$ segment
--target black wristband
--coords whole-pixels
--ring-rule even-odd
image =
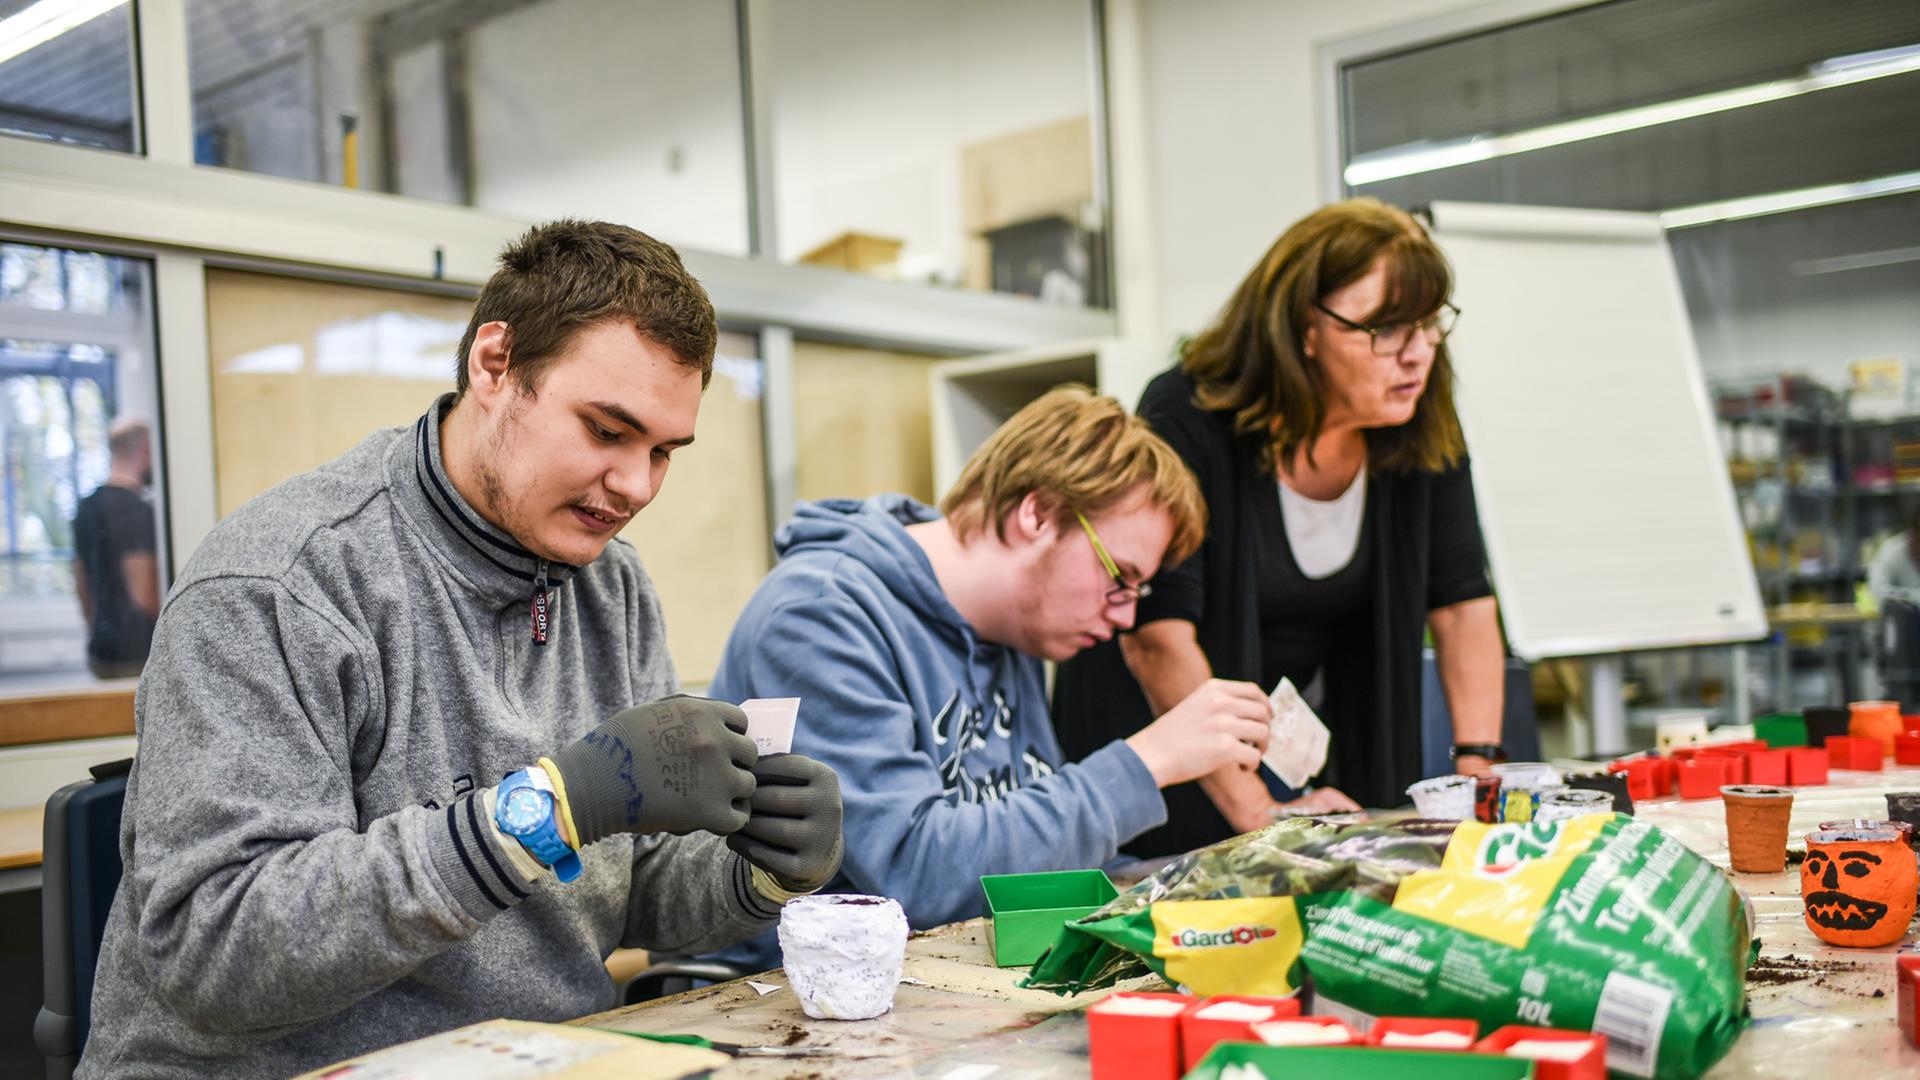
[[[1468,756],[1482,757],[1494,763],[1504,763],[1510,759],[1500,743],[1455,743],[1451,749],[1451,758],[1456,760],[1461,757]]]

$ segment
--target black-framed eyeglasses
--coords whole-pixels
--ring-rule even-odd
[[[1148,597],[1153,593],[1148,583],[1129,584],[1125,581],[1116,564],[1107,551],[1084,514],[1076,511],[1076,517],[1089,539],[1093,549],[1106,571],[1115,583],[1115,587],[1105,594],[1106,603],[1112,606],[1120,606]]]
[[[1382,325],[1367,325],[1349,319],[1326,307],[1323,303],[1316,301],[1315,307],[1347,328],[1368,334],[1372,342],[1372,350],[1375,355],[1386,357],[1397,356],[1412,342],[1415,331],[1419,331],[1428,344],[1437,348],[1453,332],[1461,311],[1450,302],[1444,302],[1434,314],[1419,322]]]

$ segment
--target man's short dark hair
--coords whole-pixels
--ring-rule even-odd
[[[529,393],[536,389],[540,375],[581,328],[610,319],[629,324],[649,340],[669,350],[681,364],[700,370],[703,389],[710,379],[717,338],[716,315],[705,290],[686,269],[674,248],[637,230],[617,224],[563,219],[534,227],[502,251],[501,266],[482,289],[458,349],[457,390],[463,396],[468,386],[467,361],[479,326],[500,321],[510,328],[508,370]]]

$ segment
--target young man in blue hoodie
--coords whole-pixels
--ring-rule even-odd
[[[1136,601],[1162,562],[1176,563],[1195,550],[1205,531],[1205,512],[1194,479],[1170,448],[1115,401],[1073,386],[1048,393],[1013,417],[976,452],[938,511],[901,495],[803,504],[776,539],[780,560],[734,626],[711,691],[720,700],[788,696],[802,699],[792,750],[830,765],[839,776],[844,804],[844,860],[828,891],[874,893],[898,900],[917,929],[982,913],[981,875],[1098,866],[1113,859],[1122,843],[1166,820],[1160,789],[1231,763],[1255,767],[1267,741],[1267,695],[1250,683],[1210,681],[1149,727],[1071,764],[1064,762],[1050,721],[1043,668],[1132,626]],[[779,964],[778,944],[768,933],[718,955],[754,970]]]

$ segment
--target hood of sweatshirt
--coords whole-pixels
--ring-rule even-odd
[[[943,593],[926,552],[906,531],[907,526],[940,519],[938,510],[903,494],[880,494],[864,500],[834,499],[799,503],[793,518],[776,533],[775,552],[781,560],[811,554],[847,555],[874,573],[897,601],[912,610],[921,621],[959,647],[970,650],[981,641],[974,630]]]

